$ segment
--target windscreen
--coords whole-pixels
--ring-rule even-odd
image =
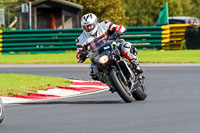
[[[99,38],[96,39],[92,42],[90,46],[91,46],[91,50],[93,51],[97,51],[98,50],[107,43],[106,42],[104,39],[97,39]]]

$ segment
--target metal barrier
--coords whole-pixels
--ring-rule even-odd
[[[188,25],[189,24],[169,24],[171,25],[167,25],[166,28],[167,29],[168,29],[170,33],[169,38],[169,42],[164,43],[162,44],[162,48],[165,50],[179,50],[181,46],[182,42],[185,38],[185,34],[186,28]]]
[[[72,29],[64,30],[60,29],[54,30],[49,29],[37,30],[23,30],[7,31],[3,31],[0,36],[2,44],[0,45],[2,48],[2,54],[6,54],[31,53],[57,53],[64,52],[67,50],[74,50],[76,49],[75,40],[77,36],[79,36],[82,30],[83,29],[79,28],[77,29]]]
[[[168,29],[165,29],[165,27],[157,26],[154,26],[150,27],[127,27],[127,30],[124,35],[123,35],[120,37],[131,43],[136,47],[139,49],[162,49],[162,45],[164,41],[165,42],[169,41],[169,33]]]
[[[12,54],[33,53],[56,53],[65,52],[69,50],[76,50],[75,39],[81,34],[82,30],[81,28],[77,28],[73,29],[52,29],[30,30],[26,30],[4,31],[0,31],[0,53],[5,54]],[[126,42],[130,42],[139,49],[178,49],[180,41],[184,38],[184,34],[186,25],[168,25],[164,26],[157,26],[135,27],[127,27],[127,31],[120,37],[128,41]]]

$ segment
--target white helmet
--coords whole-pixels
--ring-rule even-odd
[[[97,32],[98,26],[97,18],[96,15],[92,14],[94,13],[88,13],[90,14],[85,14],[81,19],[81,25],[83,29],[87,34],[92,36],[93,35]]]

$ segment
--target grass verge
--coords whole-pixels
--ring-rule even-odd
[[[142,63],[200,63],[200,50],[175,50],[171,51],[138,51],[139,62]],[[77,63],[76,55],[76,51],[70,51],[66,53],[52,54],[41,54],[13,55],[1,55],[0,58],[0,64],[29,64],[36,63],[34,64],[49,63]],[[87,59],[85,63],[90,63],[89,59]]]
[[[63,78],[52,77],[44,76],[38,76],[19,74],[0,74],[0,82],[1,80],[0,89],[0,96],[12,96],[15,94],[26,95],[30,92],[36,93],[39,90],[46,90],[49,88],[54,88],[60,86],[67,86],[71,84],[71,81],[69,81]]]
[[[32,64],[50,63],[75,63],[77,62],[76,55],[76,51],[70,51],[65,53],[51,54],[24,54],[8,55],[1,55],[0,58],[0,64],[30,64],[34,63]]]
[[[140,51],[138,52],[139,62],[144,63],[200,63],[200,50],[178,50],[168,51],[164,51],[160,50],[162,51]]]

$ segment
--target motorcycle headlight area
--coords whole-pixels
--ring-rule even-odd
[[[104,64],[108,61],[108,56],[105,55],[99,58],[99,63]]]

